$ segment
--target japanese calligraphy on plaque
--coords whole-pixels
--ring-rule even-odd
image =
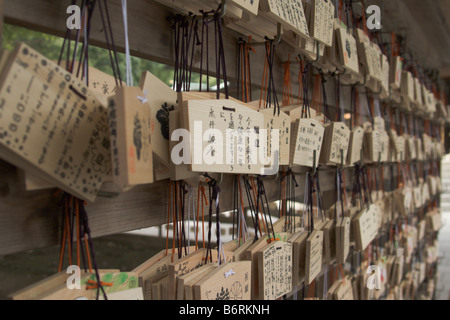
[[[273,109],[263,109],[259,111],[264,115],[265,127],[267,131],[267,156],[270,157],[277,146],[273,144],[278,144],[279,154],[279,165],[289,165],[290,153],[291,133],[290,135],[291,127],[291,119],[285,112],[280,112],[280,115],[273,115]],[[272,136],[274,130],[278,130],[278,139],[275,140]],[[261,141],[264,141],[264,139],[261,135]]]
[[[319,165],[318,163],[322,148],[325,129],[322,124],[318,121],[314,119],[302,119],[298,121],[297,141],[295,143],[295,148],[293,160],[293,164],[296,165],[311,167]],[[314,152],[316,152],[316,162],[314,165]]]
[[[321,154],[321,162],[325,164],[334,164],[343,165],[346,161],[349,148],[350,136],[350,131],[348,127],[343,123],[339,122],[334,122],[326,126],[325,131],[324,140],[325,142]]]
[[[192,155],[192,171],[199,172],[244,174],[261,174],[267,159],[260,145],[260,132],[264,127],[264,115],[248,107],[241,103],[230,100],[188,100],[187,105],[187,121],[191,135]]]
[[[312,38],[323,43],[327,46],[331,47],[333,43],[334,27],[334,22],[335,8],[332,1],[326,0],[313,0],[311,11],[310,21],[310,25],[311,37]]]
[[[110,144],[108,130],[108,117],[106,109],[82,82],[25,44],[20,44],[11,55],[0,82],[0,141],[2,158],[16,165],[22,169],[31,172],[79,198],[89,201],[95,200],[98,191],[102,185],[104,177],[111,169]]]
[[[302,36],[309,38],[309,31],[308,26],[305,15],[303,6],[302,1],[294,0],[260,0],[260,7],[262,11],[267,12],[267,15],[283,25],[284,27],[289,29]]]
[[[258,278],[259,280],[259,287],[260,293],[259,297],[264,300],[275,300],[292,291],[292,244],[279,241],[272,243],[258,253],[258,269],[260,273]]]

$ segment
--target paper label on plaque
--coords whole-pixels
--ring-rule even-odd
[[[319,231],[315,230],[309,237],[307,241],[306,248],[306,269],[305,280],[308,285],[312,283],[315,278],[319,275],[322,269],[323,247],[323,238],[324,234],[323,231]]]
[[[296,144],[294,155],[294,159],[293,164],[298,165],[312,167],[314,166],[314,151],[316,151],[316,167],[318,164],[321,151],[323,143],[323,138],[325,129],[321,123],[316,120],[312,119],[301,119],[299,122],[297,139]]]
[[[20,44],[16,49],[8,66],[3,71],[0,98],[0,143],[9,153],[3,152],[3,156],[25,171],[33,169],[65,191],[85,200],[93,201],[103,182],[103,177],[111,171],[107,111],[83,83],[55,64],[24,44]]]
[[[308,26],[305,15],[303,5],[301,1],[293,0],[261,0],[261,8],[266,11],[268,11],[268,14],[285,27],[290,29],[299,35],[309,37],[309,31]]]
[[[188,100],[187,107],[189,130],[191,135],[192,155],[192,171],[197,172],[246,174],[261,174],[266,161],[270,164],[271,159],[262,159],[260,155],[265,153],[260,151],[260,131],[264,126],[264,116],[259,112],[247,107],[240,103],[229,100]]]
[[[329,47],[331,47],[333,43],[334,27],[334,22],[335,8],[332,2],[327,0],[314,0],[312,4],[310,20],[311,29],[311,38],[312,38],[323,43]]]
[[[260,297],[264,300],[275,300],[292,291],[292,244],[278,241],[271,244],[261,252],[259,252],[258,261],[260,268],[259,282]]]

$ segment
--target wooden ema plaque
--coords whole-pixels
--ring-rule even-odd
[[[363,146],[364,138],[364,131],[362,127],[358,127],[354,129],[353,129],[351,133],[349,143],[349,147],[347,159],[347,164],[349,165],[353,165],[361,160],[361,151]]]
[[[306,244],[306,259],[305,266],[306,264],[305,277],[305,281],[309,286],[313,281],[320,273],[322,269],[323,247],[323,231],[314,230],[308,238]]]
[[[307,232],[300,232],[296,236],[291,237],[290,243],[292,243],[293,251],[293,267],[292,274],[293,286],[299,286],[304,281],[305,277],[306,248],[306,242],[308,237]]]
[[[343,217],[339,222],[336,227],[336,260],[338,264],[344,264],[347,259],[350,249],[350,231],[351,219],[348,217]]]
[[[334,298],[334,300],[354,300],[353,288],[352,283],[352,279],[349,277],[347,277],[343,280],[338,281],[340,282],[333,294]]]
[[[400,89],[401,83],[402,74],[403,66],[402,58],[399,56],[392,58],[392,62],[391,64],[389,81],[392,88],[396,90]]]
[[[287,29],[291,30],[297,34],[304,37],[309,38],[309,33],[308,26],[305,15],[303,5],[301,1],[293,0],[260,0],[260,10],[264,12],[267,16],[279,23]]]
[[[121,87],[116,90],[116,95],[109,100],[110,133],[111,133],[111,150],[113,174],[113,179],[116,186],[122,191],[130,190],[134,186],[153,183],[153,158],[151,142],[151,111],[150,106],[142,101],[144,95],[139,87]]]
[[[324,137],[325,129],[322,124],[318,121],[314,119],[302,119],[298,120],[297,137],[295,144],[295,149],[293,153],[293,164],[295,165],[311,167],[318,166],[320,154],[321,154]],[[316,162],[314,165],[314,150],[316,153]]]
[[[380,141],[381,151],[381,156],[380,161],[383,162],[388,162],[389,157],[390,143],[390,138],[388,134],[384,129],[383,131],[381,131]]]
[[[276,114],[275,116],[273,113],[273,109],[261,109],[259,112],[264,115],[265,128],[267,131],[267,156],[270,160],[273,151],[275,147],[272,145],[276,142],[279,146],[279,165],[289,165],[290,154],[291,134],[291,118],[285,112],[280,112],[280,115]],[[279,134],[278,135],[279,138],[278,141],[273,141],[271,134],[271,130],[278,130]],[[261,141],[265,140],[261,136]]]
[[[173,301],[177,295],[176,288],[177,279],[182,276],[188,274],[206,264],[205,261],[207,254],[207,249],[201,249],[184,257],[169,265],[168,280],[168,298]],[[224,252],[225,258],[224,264],[233,261],[233,252]],[[217,251],[213,250],[212,256],[210,260],[211,263],[218,263],[218,258]]]
[[[334,26],[334,22],[335,8],[332,2],[328,0],[313,0],[311,5],[310,18],[310,34],[311,38],[316,40],[324,44],[329,47],[333,46]]]
[[[381,132],[377,130],[374,130],[370,129],[365,135],[365,142],[366,160],[369,162],[373,163],[377,163],[382,160],[381,159],[382,155]]]
[[[378,233],[379,217],[381,213],[379,207],[373,203],[368,209],[365,209],[354,218],[356,248],[357,247],[359,251],[364,251],[367,247],[376,237]]]
[[[26,45],[21,43],[11,55],[7,65],[4,69],[0,83],[0,141],[1,157],[5,160],[81,199],[89,201],[94,201],[106,175],[111,169],[110,143],[108,132],[108,117],[106,109],[82,82]]]
[[[181,300],[195,300],[195,293],[194,288],[195,284],[196,284],[206,276],[219,267],[215,264],[208,264],[194,271],[190,274],[182,277],[184,282],[184,298]],[[177,291],[177,295],[179,295],[178,289]]]
[[[151,131],[153,152],[159,162],[168,169],[170,164],[169,142],[170,138],[169,123],[169,118],[170,112],[178,109],[178,97],[176,92],[155,76],[149,72],[144,72],[141,77],[140,86],[144,94],[147,93],[146,98],[150,107],[150,111]]]
[[[186,294],[187,294],[186,286],[189,284],[194,284],[202,279],[212,271],[218,267],[217,264],[207,264],[187,274],[181,276],[176,279],[177,284],[176,297],[177,300],[186,300],[187,298]],[[194,295],[193,291],[188,292],[189,296],[189,300],[194,300]]]
[[[347,70],[357,74],[359,73],[359,65],[357,45],[356,40],[351,33],[347,32],[347,28],[340,27],[336,29],[337,36],[337,40],[340,58],[341,65]]]
[[[235,4],[238,7],[246,12],[250,13],[256,16],[257,14],[258,16],[259,4],[260,0],[231,0],[231,3]]]
[[[251,294],[251,261],[242,261],[240,262],[233,262],[222,265],[214,271],[194,285],[195,296],[196,300],[250,300]]]
[[[259,112],[253,110],[240,103],[230,100],[188,100],[187,105],[187,121],[191,135],[192,155],[192,172],[201,172],[241,174],[261,174],[264,167],[258,153],[260,153],[258,142],[260,129],[264,127],[264,116]]]
[[[329,219],[322,229],[324,233],[324,246],[323,259],[325,263],[331,264],[331,262],[335,259],[336,255],[336,223],[334,219],[330,220]]]
[[[260,299],[265,300],[275,300],[292,291],[292,244],[279,241],[277,241],[270,244],[260,251],[258,252],[259,294]]]
[[[325,126],[324,144],[322,150],[320,158],[320,162],[326,165],[340,165],[345,164],[347,157],[349,148],[350,136],[350,131],[347,126],[343,123],[339,122],[334,122]]]

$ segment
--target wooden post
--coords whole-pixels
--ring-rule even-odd
[[[0,0],[0,48],[2,44],[3,22],[3,14],[4,10],[3,9],[4,5],[2,4],[4,4],[4,0]]]

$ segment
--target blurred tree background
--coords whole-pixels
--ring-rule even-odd
[[[59,58],[64,39],[57,37],[4,23],[3,32],[3,40],[2,45],[3,49],[12,50],[20,42],[26,43],[49,59],[57,61]],[[140,78],[143,71],[149,71],[168,85],[172,85],[174,72],[173,67],[133,57],[132,58],[133,81],[135,85],[139,84]],[[89,64],[93,67],[113,76],[113,73],[110,60],[109,51],[99,47],[89,46]],[[118,53],[118,58],[121,71],[122,79],[125,79],[125,54]]]
[[[3,49],[12,50],[20,42],[26,43],[39,52],[51,60],[58,61],[64,41],[62,38],[19,27],[7,24],[3,25],[3,38],[2,45]],[[172,88],[174,76],[174,68],[166,65],[134,57],[131,58],[134,84],[138,85],[143,71],[149,71]],[[93,46],[89,46],[89,65],[113,76],[109,51],[105,49]],[[118,53],[119,66],[121,71],[122,80],[124,80],[126,75],[126,62],[124,54]],[[200,75],[196,73],[192,73],[192,91],[197,89],[200,79]],[[216,80],[213,76],[210,80],[211,89],[215,91]],[[204,89],[206,85],[206,77],[203,77],[203,85]],[[72,49],[74,46],[74,42],[72,42]]]

